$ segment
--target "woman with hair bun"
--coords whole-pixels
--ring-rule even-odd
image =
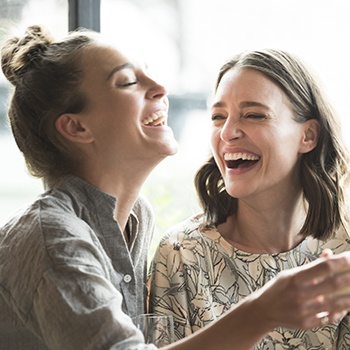
[[[144,181],[159,162],[176,152],[177,146],[172,131],[167,125],[168,102],[166,88],[153,80],[142,65],[113,46],[104,42],[99,34],[84,30],[69,33],[66,38],[56,42],[41,26],[30,26],[22,38],[10,38],[4,45],[1,52],[2,71],[14,87],[8,114],[13,135],[31,174],[42,179],[45,185],[45,192],[32,203],[14,214],[0,230],[0,349],[32,350],[49,349],[65,350],[110,349],[155,349],[153,344],[145,344],[142,334],[133,324],[132,317],[146,312],[146,278],[147,256],[154,226],[153,214],[149,204],[139,193]],[[350,306],[350,298],[325,297],[350,280],[350,255],[326,256],[307,266],[291,270],[289,275],[278,276],[268,286],[243,301],[219,320],[195,335],[165,347],[169,349],[232,349],[248,349],[277,325],[305,328],[321,325],[320,312],[327,313],[330,322],[338,319]],[[272,300],[277,300],[267,313],[263,312]]]

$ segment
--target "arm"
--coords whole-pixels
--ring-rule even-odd
[[[81,222],[83,228],[72,221],[69,232],[55,224],[48,228],[51,238],[45,246],[39,238],[41,234],[36,225],[22,225],[27,229],[32,229],[27,239],[20,240],[7,234],[6,238],[11,242],[16,240],[17,246],[10,250],[8,244],[3,244],[0,248],[1,282],[0,295],[15,314],[9,313],[7,319],[2,319],[1,325],[10,328],[12,337],[19,336],[18,342],[24,343],[24,327],[29,330],[26,335],[36,344],[36,337],[28,332],[32,331],[50,349],[133,349],[144,347],[142,333],[135,327],[122,304],[124,296],[121,291],[129,286],[123,282],[123,275],[114,270],[110,260],[96,239],[92,239],[85,224]],[[14,339],[8,338],[8,344],[13,344]],[[74,235],[75,230],[82,234]],[[18,321],[14,318],[16,313]]]
[[[89,249],[85,249],[85,258],[89,258],[89,264],[80,264],[56,266],[46,272],[37,287],[30,316],[30,325],[40,332],[41,337],[50,349],[84,349],[84,350],[101,348],[108,349],[135,349],[143,343],[142,334],[136,329],[128,315],[122,309],[122,295],[106,276],[106,271],[101,267],[100,263],[93,254],[88,254]],[[78,250],[82,253],[82,249]]]
[[[104,279],[100,273],[92,267],[77,266],[73,268],[62,268],[47,272],[45,277],[38,286],[33,308],[32,315],[37,320],[43,338],[51,349],[91,349],[95,346],[108,346],[132,335],[136,336],[131,322],[121,309],[121,296],[108,281]]]
[[[350,284],[350,253],[344,253],[336,256],[321,258],[312,263],[283,272],[258,291],[253,293],[224,315],[217,321],[186,338],[166,347],[167,350],[176,350],[217,349],[228,350],[236,347],[242,350],[249,350],[270,331],[279,326],[306,329],[320,326],[322,322],[319,313],[324,312],[329,312],[329,322],[332,322],[340,317],[344,316],[344,311],[350,307],[350,296],[337,297],[329,296],[337,290],[341,289]]]

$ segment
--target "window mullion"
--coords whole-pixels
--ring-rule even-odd
[[[77,28],[82,27],[100,32],[100,4],[101,0],[68,0],[69,4],[69,31],[75,30]]]

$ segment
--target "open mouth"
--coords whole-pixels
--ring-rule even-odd
[[[246,168],[254,164],[260,160],[260,157],[256,155],[248,153],[243,153],[239,152],[241,153],[228,153],[224,154],[224,159],[226,163],[227,167],[231,169]]]
[[[142,123],[145,125],[150,126],[161,126],[165,125],[165,122],[167,115],[165,111],[158,111],[154,113],[153,113],[149,116],[144,119],[143,119]]]

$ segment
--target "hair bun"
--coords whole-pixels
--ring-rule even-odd
[[[4,45],[1,51],[1,63],[3,72],[6,77],[12,84],[16,86],[22,78],[24,73],[31,67],[32,63],[38,60],[46,50],[53,40],[49,33],[41,26],[29,26],[22,38],[14,37],[7,40]]]

